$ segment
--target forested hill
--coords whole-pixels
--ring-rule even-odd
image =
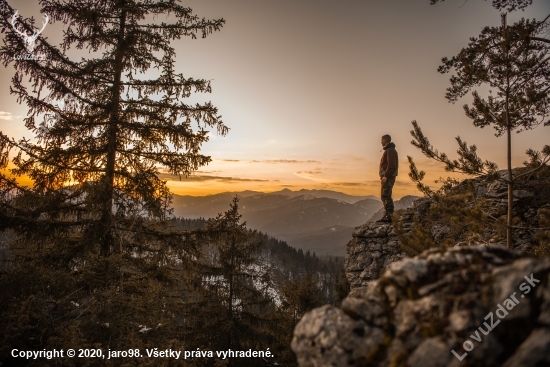
[[[322,291],[323,295],[330,304],[336,302],[343,296],[338,294],[342,287],[347,287],[345,277],[343,277],[344,261],[344,257],[334,256],[317,256],[315,253],[308,250],[297,249],[289,245],[285,242],[265,233],[257,232],[258,239],[261,244],[256,257],[256,263],[266,265],[271,269],[273,285],[277,291],[286,284],[292,280],[301,279],[308,273],[316,276],[318,288]],[[207,224],[207,220],[203,218],[198,219],[174,218],[169,222],[175,229],[184,230],[191,230],[199,228],[206,228]]]

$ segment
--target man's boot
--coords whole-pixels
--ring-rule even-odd
[[[386,212],[382,218],[377,221],[377,222],[390,223],[392,222],[391,215],[391,213]]]

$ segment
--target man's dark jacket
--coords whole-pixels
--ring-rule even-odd
[[[392,142],[383,147],[384,151],[381,159],[379,171],[380,177],[388,177],[386,178],[396,177],[398,173],[398,155],[395,149],[395,144]]]

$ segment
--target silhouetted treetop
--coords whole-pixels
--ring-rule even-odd
[[[532,0],[493,0],[492,3],[493,7],[499,10],[513,11],[516,10],[524,10],[528,6],[532,4]],[[430,0],[430,4],[433,5],[440,2],[442,2],[445,0]]]

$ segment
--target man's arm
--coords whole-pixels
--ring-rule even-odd
[[[388,149],[387,152],[387,166],[384,177],[388,178],[392,177],[395,172],[397,168],[397,153],[395,149]]]

